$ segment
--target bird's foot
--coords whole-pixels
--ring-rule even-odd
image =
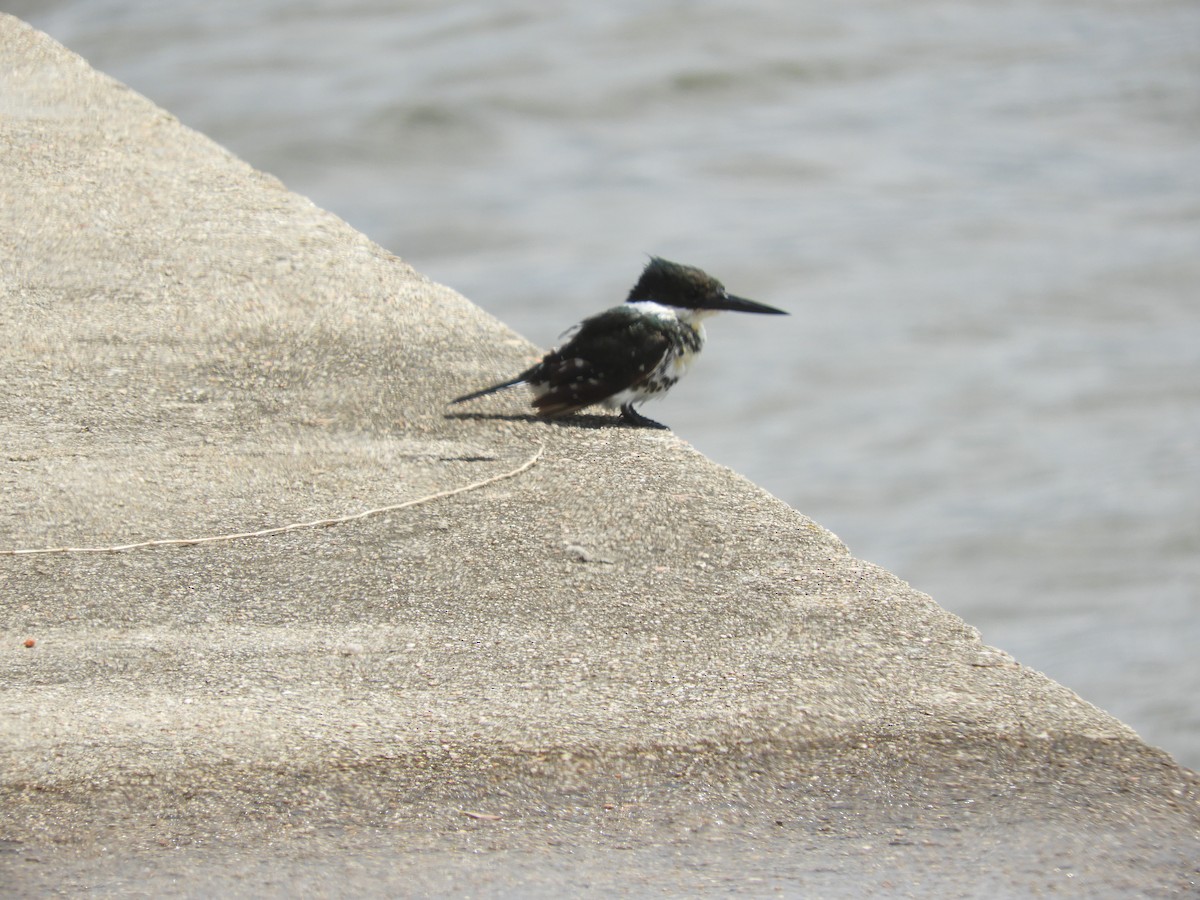
[[[626,404],[621,407],[621,417],[625,422],[634,427],[652,428],[662,430],[669,430],[669,426],[656,421],[640,414],[634,409],[632,404]]]

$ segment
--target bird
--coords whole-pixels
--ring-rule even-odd
[[[635,407],[651,398],[661,396],[678,382],[706,341],[702,320],[721,310],[787,316],[786,311],[727,293],[722,283],[699,268],[652,256],[624,303],[587,318],[563,334],[567,342],[545,354],[539,362],[509,380],[455,398],[450,403],[459,404],[524,384],[531,389],[534,412],[545,418],[559,418],[599,403],[620,413],[620,420],[633,427],[665,429],[669,427],[641,414]]]

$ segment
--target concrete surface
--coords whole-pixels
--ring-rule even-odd
[[[526,416],[520,396],[493,397],[456,416],[445,400],[524,365],[536,350],[475,307],[15,19],[0,16],[0,255],[0,486],[0,549],[91,546],[249,530],[358,512],[473,483],[544,455],[523,473],[470,492],[332,527],[197,546],[155,547],[121,553],[0,556],[0,885],[14,895],[306,895],[399,893],[551,896],[586,893],[996,896],[1195,893],[1200,876],[1198,779],[1108,715],[978,639],[976,631],[885,571],[854,559],[834,535],[669,434],[621,428],[604,415],[548,424]]]

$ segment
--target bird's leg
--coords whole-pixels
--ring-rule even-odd
[[[642,415],[635,410],[632,403],[627,403],[621,406],[621,418],[626,422],[632,426],[658,429],[665,430],[669,430],[669,426],[663,424]]]

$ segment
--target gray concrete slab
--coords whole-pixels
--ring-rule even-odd
[[[0,255],[0,550],[101,546],[247,531],[352,514],[470,485],[541,458],[506,481],[338,525],[194,546],[157,546],[124,552],[0,555],[0,882],[16,896],[60,891],[120,895],[715,893],[996,895],[1196,892],[1200,862],[1198,779],[1110,716],[980,640],[976,631],[888,572],[854,559],[834,535],[669,434],[625,429],[603,415],[550,424],[529,418],[518,396],[488,398],[461,415],[446,399],[530,361],[537,349],[469,303],[17,20],[0,16]]]

